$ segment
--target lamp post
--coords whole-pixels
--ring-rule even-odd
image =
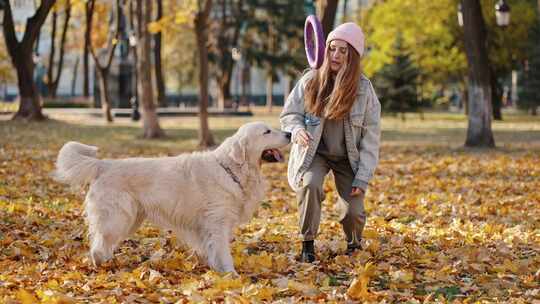
[[[499,0],[499,2],[495,5],[495,9],[496,21],[497,25],[501,27],[505,27],[509,25],[510,21],[510,7],[506,2],[505,0]],[[460,2],[458,5],[457,15],[458,19],[458,25],[463,28],[463,15],[462,6]]]
[[[457,15],[458,19],[458,25],[461,27],[463,27],[463,15],[462,6],[460,2],[458,5]]]
[[[137,49],[136,51],[137,43],[137,39],[134,33],[133,32],[129,34],[128,39],[129,45],[131,48],[133,52],[133,57],[135,64],[134,63],[135,69],[134,73],[135,79],[135,88],[133,96],[132,96],[130,101],[132,109],[131,118],[134,122],[139,120],[141,116],[138,107],[139,109],[138,92],[138,78],[137,55]]]
[[[499,2],[495,5],[496,17],[496,21],[498,26],[505,27],[509,25],[510,21],[510,7],[506,2],[505,0],[499,0]]]
[[[241,80],[242,72],[243,72],[240,66],[241,64],[242,55],[240,49],[236,47],[232,47],[231,53],[232,57],[235,62],[237,75],[236,76],[235,92],[237,95],[236,101],[237,105],[237,109],[238,108],[240,101],[240,91],[239,87]]]

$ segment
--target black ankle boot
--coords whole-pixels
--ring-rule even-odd
[[[357,251],[355,250],[360,250],[362,249],[361,245],[352,244],[348,244],[347,246],[346,255],[351,256]]]
[[[308,263],[312,263],[315,261],[314,242],[313,240],[309,241],[303,241],[302,254],[301,252],[300,261],[303,262]]]

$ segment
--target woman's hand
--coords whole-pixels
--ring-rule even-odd
[[[301,129],[297,131],[294,139],[296,143],[306,147],[309,146],[310,141],[314,139],[313,138],[305,129]]]
[[[352,196],[357,196],[362,195],[364,194],[364,190],[358,187],[352,187],[352,190],[350,194]]]

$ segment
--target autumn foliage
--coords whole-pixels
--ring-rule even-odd
[[[95,132],[107,140],[109,129],[50,122],[44,130],[43,125],[11,124],[0,122],[0,302],[11,303],[97,303],[172,303],[205,302],[245,303],[262,302],[367,302],[424,303],[435,302],[480,303],[489,302],[538,303],[540,299],[540,154],[538,148],[539,137],[532,134],[528,143],[512,145],[492,151],[467,150],[446,145],[383,144],[379,169],[367,195],[366,204],[368,219],[363,241],[364,249],[352,257],[343,255],[346,246],[337,217],[339,213],[335,205],[336,192],[330,179],[325,183],[326,200],[323,205],[323,219],[316,245],[319,262],[313,265],[300,263],[294,260],[300,248],[295,197],[286,183],[286,164],[264,165],[264,173],[272,185],[255,218],[237,231],[233,245],[233,254],[239,278],[212,272],[169,232],[145,224],[133,237],[121,243],[113,261],[100,268],[93,268],[87,258],[88,244],[82,210],[82,196],[53,181],[49,177],[58,149],[65,140],[79,138],[91,144],[101,145],[100,157],[156,156],[173,155],[182,150],[182,144],[168,146],[166,141],[143,141],[131,139],[122,128],[116,127],[117,141],[104,146],[98,139],[88,136],[88,132]],[[184,142],[183,134],[170,131],[174,141]],[[382,134],[388,141],[392,138],[390,132]]]

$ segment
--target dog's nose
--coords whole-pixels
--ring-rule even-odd
[[[291,136],[292,136],[291,132],[284,132],[285,137],[290,140],[291,140]]]

